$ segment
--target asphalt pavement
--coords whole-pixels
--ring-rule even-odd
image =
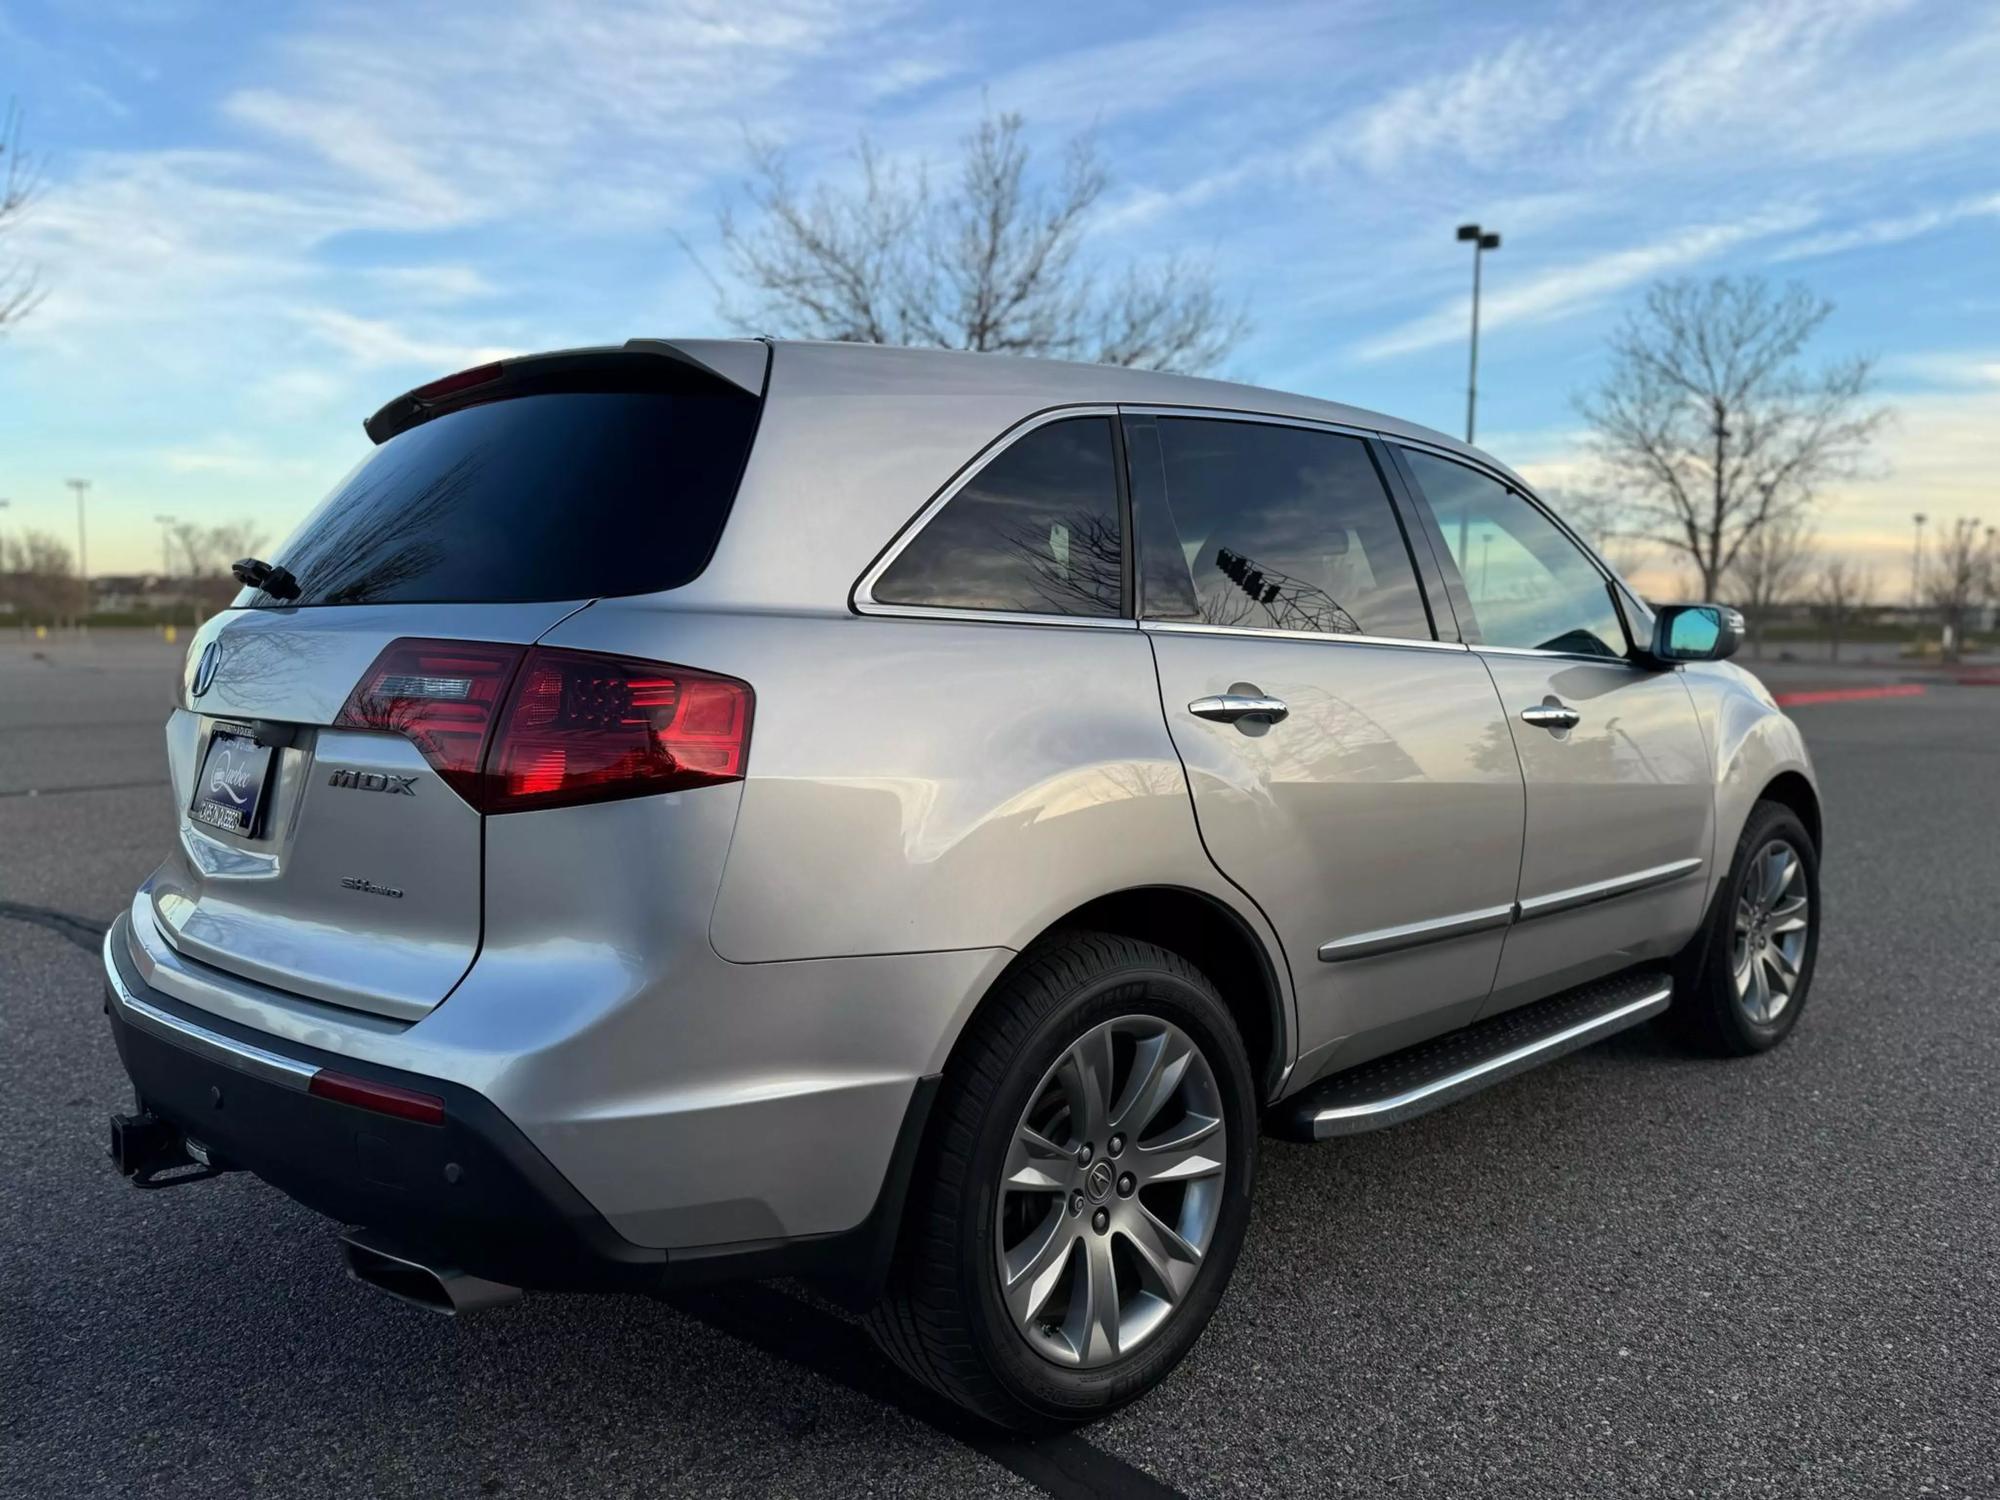
[[[795,1286],[754,1287],[675,1300],[541,1296],[462,1323],[433,1318],[345,1280],[329,1224],[240,1174],[171,1192],[136,1192],[104,1160],[104,1118],[130,1098],[102,1019],[95,938],[173,837],[159,729],[180,650],[141,637],[0,648],[0,1496],[978,1495],[1992,1495],[2000,1492],[2000,931],[2000,688],[1937,683],[1918,695],[1797,707],[1827,795],[1826,925],[1810,1007],[1788,1045],[1762,1058],[1723,1064],[1684,1056],[1651,1028],[1629,1033],[1413,1124],[1316,1148],[1264,1142],[1249,1240],[1228,1297],[1196,1351],[1156,1395],[1076,1436],[1038,1445],[993,1438],[912,1393],[849,1322]]]

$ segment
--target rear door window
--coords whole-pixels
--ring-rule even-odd
[[[1483,644],[1581,655],[1623,657],[1627,651],[1626,637],[1606,580],[1578,545],[1524,496],[1472,467],[1415,449],[1403,451],[1431,509],[1471,605],[1478,639]]]
[[[400,433],[376,449],[338,485],[272,558],[298,578],[300,605],[553,601],[654,592],[686,584],[704,569],[726,522],[754,434],[760,402],[734,392],[606,391],[523,395],[451,412]],[[271,606],[282,602],[254,592],[246,602]]]
[[[1148,618],[1192,618],[1211,625],[1428,640],[1434,636],[1402,527],[1364,441],[1318,430],[1240,421],[1162,417],[1156,423],[1164,493],[1156,503],[1139,476],[1147,456],[1143,444],[1134,440],[1135,505],[1165,504],[1193,595],[1173,585],[1173,558],[1163,567],[1151,545],[1144,566]]]
[[[922,528],[875,580],[871,597],[880,604],[1028,614],[1115,618],[1122,614],[1124,563],[1115,452],[1110,418],[1095,416],[1059,420],[1029,431],[982,468]]]

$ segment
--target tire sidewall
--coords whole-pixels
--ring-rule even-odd
[[[1713,916],[1713,931],[1704,986],[1716,1020],[1746,1052],[1759,1052],[1777,1045],[1795,1026],[1809,998],[1816,961],[1823,911],[1821,901],[1817,850],[1799,818],[1786,807],[1760,803],[1740,835],[1729,877],[1717,900]],[[1746,1015],[1736,997],[1734,974],[1734,915],[1751,872],[1751,861],[1773,839],[1783,837],[1801,862],[1809,907],[1807,938],[1793,995],[1780,1016],[1770,1024],[1759,1024]]]
[[[958,1270],[970,1331],[985,1361],[1014,1400],[1043,1419],[1074,1420],[1100,1413],[1158,1382],[1192,1347],[1219,1301],[1246,1231],[1255,1161],[1256,1114],[1254,1085],[1236,1027],[1220,999],[1179,973],[1165,969],[1119,969],[1082,983],[1035,1026],[990,1101],[969,1161],[966,1191],[959,1222]],[[1224,1192],[1215,1230],[1194,1283],[1168,1323],[1133,1353],[1099,1369],[1069,1369],[1037,1353],[1017,1330],[1002,1300],[993,1247],[1000,1175],[1013,1130],[1048,1070],[1077,1039],[1100,1023],[1126,1015],[1152,1015],[1180,1027],[1199,1047],[1214,1071],[1220,1089],[1227,1133]]]

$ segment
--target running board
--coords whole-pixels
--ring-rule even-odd
[[[1642,1022],[1664,1011],[1672,998],[1672,980],[1665,969],[1646,968],[1601,979],[1337,1073],[1278,1106],[1269,1123],[1274,1132],[1288,1139],[1314,1141],[1380,1129],[1409,1120]]]

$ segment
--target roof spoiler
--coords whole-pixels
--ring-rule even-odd
[[[447,412],[514,396],[580,390],[612,388],[685,390],[724,385],[758,398],[764,393],[771,351],[768,343],[757,340],[685,340],[632,339],[622,346],[604,346],[508,358],[448,375],[395,397],[363,422],[365,433],[378,444]]]

